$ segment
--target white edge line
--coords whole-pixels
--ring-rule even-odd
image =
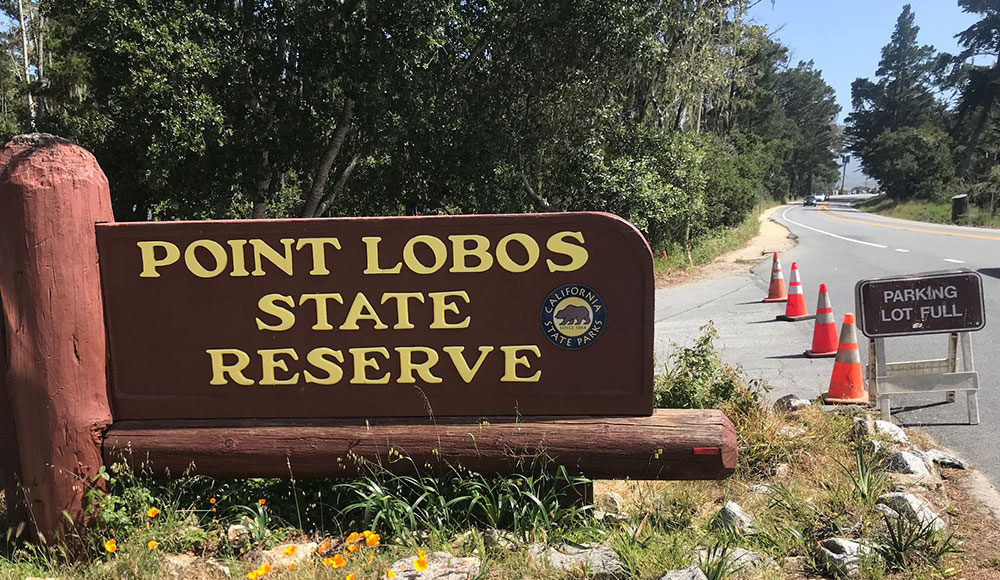
[[[954,263],[963,264],[961,263],[966,263],[965,261],[956,259],[943,259],[944,261]]]
[[[791,208],[787,208],[782,214],[782,218],[793,224],[813,231],[839,239],[847,241],[884,249],[889,247],[888,246],[880,244],[863,241],[839,235],[802,224],[787,217],[787,213]]]
[[[894,251],[905,253],[909,253],[911,251],[907,249],[896,248]]]

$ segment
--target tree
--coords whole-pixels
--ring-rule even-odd
[[[957,110],[957,117],[953,134],[955,140],[960,146],[956,164],[957,177],[965,177],[971,168],[975,157],[983,157],[978,150],[983,137],[987,134],[996,105],[1000,98],[1000,22],[1000,5],[986,0],[959,0],[958,5],[966,12],[980,15],[981,19],[957,35],[958,41],[965,48],[953,61],[957,67],[961,92]],[[975,65],[968,61],[977,57],[984,57],[993,63],[989,66]],[[990,167],[983,167],[979,172],[989,175]]]
[[[925,184],[917,184],[894,169],[900,165],[889,162],[892,157],[906,158],[915,152],[910,148],[917,143],[933,144],[935,153],[948,147],[947,135],[942,132],[946,113],[944,106],[936,101],[932,88],[932,77],[935,70],[935,49],[931,46],[917,44],[918,31],[910,5],[905,5],[898,19],[889,43],[883,47],[875,83],[863,77],[856,79],[852,85],[853,112],[847,117],[847,131],[851,150],[860,156],[864,171],[902,199],[918,192],[927,193],[927,188],[943,186],[947,180],[942,181],[950,172],[935,166],[919,173],[932,180]],[[889,149],[894,146],[902,148],[894,153]]]
[[[907,127],[882,133],[866,150],[866,165],[872,175],[877,177],[888,195],[896,202],[912,198],[935,200],[939,198],[941,192],[954,175],[948,136],[944,131],[927,125],[919,127]]]

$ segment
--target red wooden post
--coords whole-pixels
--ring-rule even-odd
[[[81,493],[101,464],[101,435],[111,421],[107,392],[105,331],[94,222],[113,221],[108,182],[93,156],[79,146],[48,134],[17,136],[0,151],[0,297],[6,358],[0,383],[0,421],[8,422],[0,431],[9,430],[12,422],[16,446],[1,453],[8,503],[17,506],[12,513],[27,513],[34,528],[50,540],[63,536],[70,525],[63,512],[79,524],[82,520]]]

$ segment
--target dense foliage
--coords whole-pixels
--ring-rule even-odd
[[[803,195],[827,187],[836,175],[833,93],[810,63],[790,64],[786,49],[769,39],[764,28],[745,22],[746,0],[561,1],[544,3],[436,0],[301,2],[271,0],[0,0],[0,39],[7,54],[0,73],[0,138],[35,129],[69,136],[94,152],[110,179],[117,219],[148,219],[597,210],[618,213],[637,224],[655,246],[689,245],[710,230],[739,224],[759,201]]]
[[[981,20],[955,35],[963,49],[957,56],[938,52],[931,46],[919,44],[915,15],[909,4],[903,8],[889,42],[883,49],[875,81],[860,77],[852,85],[853,112],[849,115],[847,131],[851,149],[860,156],[865,172],[879,181],[894,202],[910,200],[941,201],[952,195],[966,192],[976,204],[994,214],[998,182],[995,167],[1000,147],[997,104],[1000,95],[1000,3],[982,0],[958,0],[959,7],[965,12],[979,16]]]

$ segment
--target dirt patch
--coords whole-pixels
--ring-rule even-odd
[[[669,287],[688,283],[694,280],[719,279],[746,273],[765,256],[771,253],[786,251],[794,247],[797,242],[789,236],[789,231],[783,226],[771,219],[775,212],[783,209],[788,206],[777,206],[764,211],[759,217],[761,231],[742,248],[729,252],[702,266],[671,272],[657,278],[656,283],[657,288]]]

